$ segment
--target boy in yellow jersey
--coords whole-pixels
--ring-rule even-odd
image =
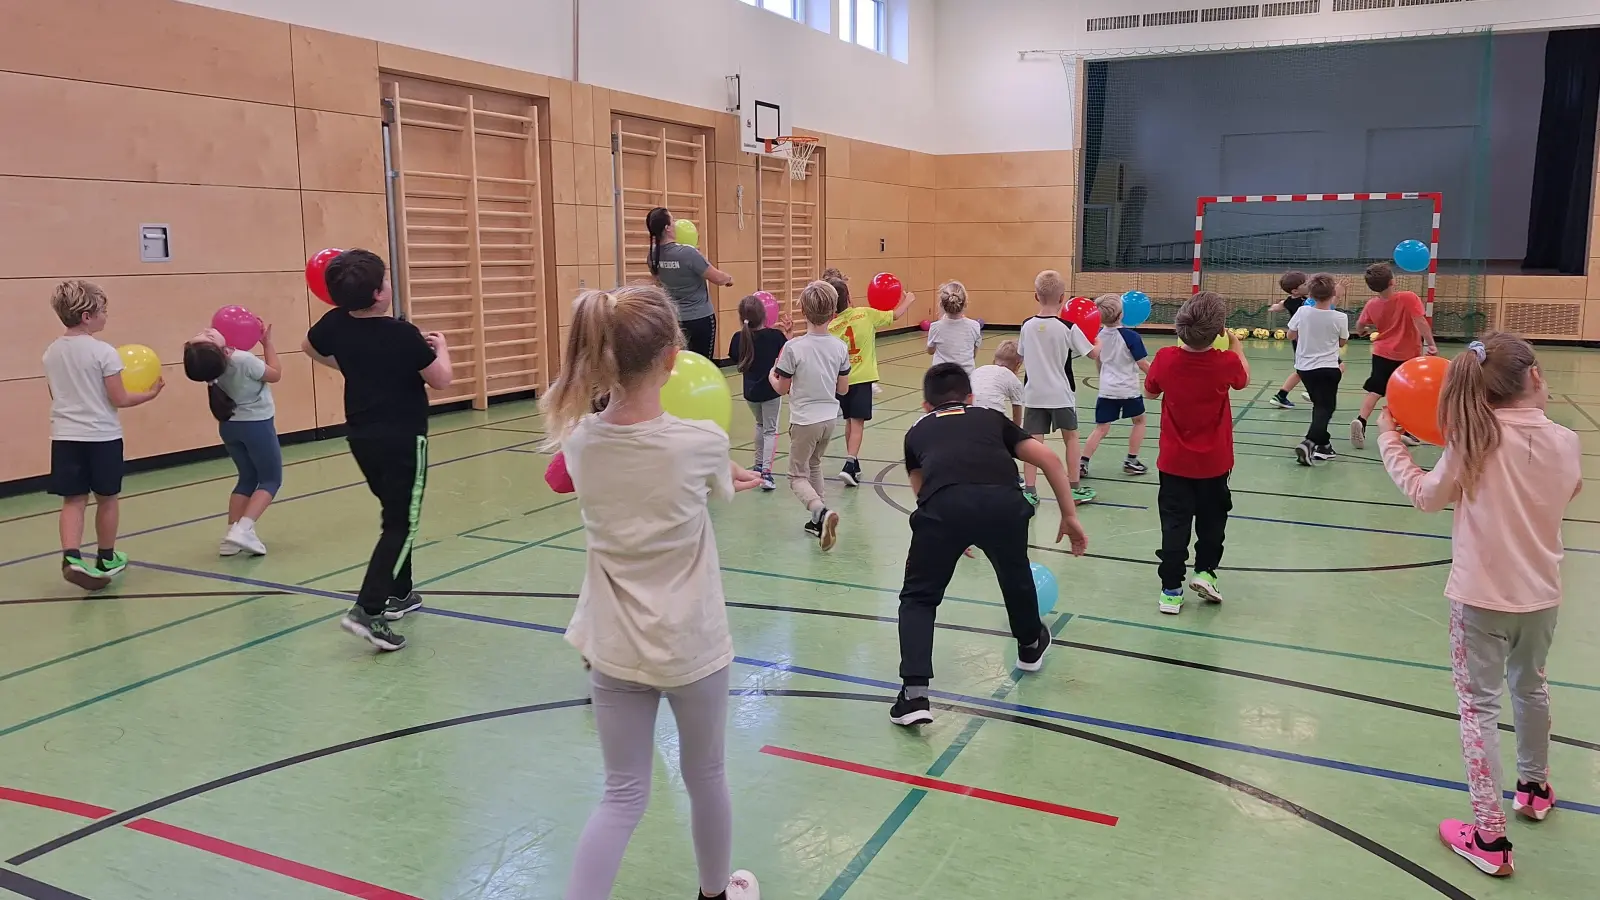
[[[851,307],[848,285],[842,278],[826,279],[838,293],[838,314],[828,326],[830,332],[848,345],[850,363],[849,390],[838,397],[846,424],[846,461],[840,476],[847,486],[859,486],[861,474],[858,458],[866,424],[873,415],[873,389],[879,377],[876,350],[876,332],[900,319],[915,299],[913,292],[906,291],[899,305],[892,311],[877,310],[868,306]]]

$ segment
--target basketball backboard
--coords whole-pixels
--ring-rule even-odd
[[[759,93],[753,86],[753,81],[740,74],[727,76],[728,110],[739,116],[741,149],[745,152],[767,154],[765,142],[786,134],[782,106],[780,99],[770,93]],[[786,155],[787,147],[778,148],[777,155]]]

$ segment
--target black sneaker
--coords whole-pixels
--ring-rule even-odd
[[[1300,465],[1309,467],[1313,465],[1312,459],[1313,459],[1314,448],[1311,442],[1307,440],[1296,445],[1295,450],[1297,461]]]
[[[932,723],[934,719],[929,699],[925,697],[913,699],[907,697],[903,688],[898,695],[890,711],[890,719],[895,725],[907,726]]]
[[[1090,477],[1089,471],[1090,463],[1089,459],[1080,459],[1079,468],[1078,472],[1080,481],[1084,480]]]
[[[1038,672],[1042,667],[1042,661],[1051,644],[1053,639],[1048,627],[1041,623],[1041,636],[1032,646],[1023,646],[1019,644],[1016,668],[1025,672]]]
[[[346,631],[368,641],[379,649],[387,652],[401,650],[406,644],[406,639],[393,631],[388,621],[383,614],[368,614],[356,605],[342,619],[340,625]]]
[[[840,475],[841,480],[848,486],[858,486],[861,479],[861,470],[859,461],[852,459],[847,459]]]
[[[1315,447],[1312,452],[1312,459],[1315,461],[1331,461],[1337,459],[1337,454],[1330,444],[1319,447]]]
[[[413,590],[404,598],[391,597],[387,600],[383,618],[392,621],[396,621],[401,619],[407,614],[423,607],[422,595]]]
[[[1283,409],[1293,409],[1297,406],[1290,400],[1285,392],[1280,391],[1271,398],[1269,402],[1276,407]]]
[[[1131,457],[1124,460],[1123,465],[1123,470],[1125,474],[1139,476],[1148,474],[1149,469],[1142,461],[1135,457]]]
[[[814,521],[808,520],[804,526],[805,532],[812,537],[820,540],[822,533],[822,525],[820,521]]]

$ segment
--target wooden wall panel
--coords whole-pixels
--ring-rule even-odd
[[[383,193],[385,188],[382,154],[381,119],[373,117],[301,109],[296,111],[299,146],[301,185],[306,190]]]
[[[40,376],[21,380],[0,381],[0,421],[6,422],[6,427],[0,429],[0,483],[45,474],[49,471],[50,441],[49,432],[50,399],[44,378]],[[38,346],[37,351],[42,354],[44,347]]]
[[[295,25],[290,33],[294,84],[294,105],[302,108],[369,116],[379,115],[380,100],[377,45],[374,41]]]
[[[304,256],[308,258],[322,249],[336,247],[342,249],[363,248],[388,258],[387,209],[385,197],[380,194],[360,194],[305,191],[300,193],[304,228]]]

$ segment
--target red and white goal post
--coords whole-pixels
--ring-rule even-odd
[[[1330,202],[1339,201],[1383,201],[1420,200],[1431,201],[1433,206],[1430,243],[1430,256],[1426,282],[1425,313],[1431,325],[1433,318],[1437,287],[1438,256],[1442,205],[1442,192],[1358,192],[1352,193],[1205,196],[1197,198],[1196,210],[1192,289],[1192,295],[1201,292],[1206,210],[1212,204]]]

